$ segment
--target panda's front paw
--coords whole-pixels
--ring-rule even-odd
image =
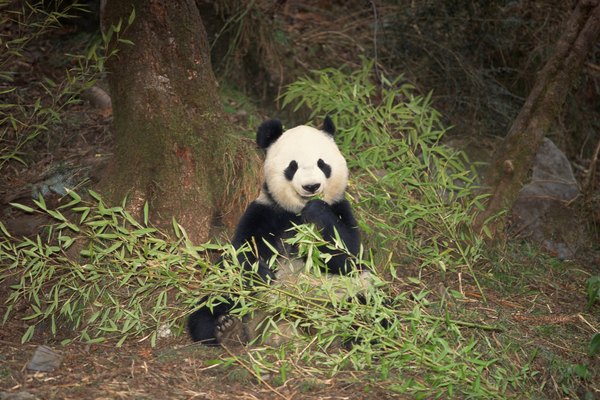
[[[301,212],[301,216],[304,223],[314,223],[319,225],[322,224],[330,219],[332,215],[331,206],[324,201],[319,199],[315,199],[309,201],[304,207]]]
[[[245,339],[243,324],[241,320],[228,314],[220,316],[217,320],[214,334],[219,344],[226,346],[238,345],[246,343],[246,337]]]

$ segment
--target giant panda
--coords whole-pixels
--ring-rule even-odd
[[[331,119],[326,116],[321,130],[303,125],[284,131],[280,120],[270,120],[261,124],[257,131],[256,144],[267,152],[263,167],[264,182],[258,198],[250,204],[241,218],[232,241],[233,248],[239,249],[245,246],[254,250],[241,253],[238,260],[248,272],[257,264],[258,274],[262,280],[277,284],[294,281],[295,275],[302,274],[304,260],[294,258],[295,249],[285,243],[292,234],[293,225],[314,224],[326,242],[332,242],[337,239],[342,241],[347,251],[334,250],[331,246],[320,246],[319,251],[327,254],[324,275],[331,278],[352,276],[359,288],[370,286],[371,273],[359,263],[348,259],[359,254],[360,246],[359,230],[349,202],[345,197],[348,180],[348,170],[346,161],[334,141],[335,127]],[[224,344],[228,342],[248,343],[260,335],[258,327],[266,315],[258,313],[241,320],[230,314],[232,304],[221,303],[211,308],[203,305],[188,318],[188,330],[193,340],[209,345]],[[267,345],[277,345],[286,340],[287,327],[279,326],[279,332],[268,336]],[[277,251],[279,262],[274,272],[267,264],[274,254],[273,248]]]

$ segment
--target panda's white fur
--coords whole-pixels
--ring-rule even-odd
[[[332,136],[322,131],[312,127],[301,125],[286,131],[267,150],[263,169],[265,181],[268,185],[269,193],[278,205],[290,212],[299,213],[310,199],[316,197],[322,198],[327,204],[332,204],[343,199],[348,180],[348,170],[346,161],[336,145]],[[287,167],[291,160],[295,160],[298,164],[298,169],[291,182],[287,180],[282,171]],[[319,159],[323,160],[331,166],[332,174],[328,179],[317,164]],[[307,192],[302,186],[320,184],[319,189],[314,193]],[[270,200],[263,189],[257,201],[268,204]]]

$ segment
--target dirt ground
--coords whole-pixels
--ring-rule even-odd
[[[18,322],[12,319],[0,332],[0,400],[55,399],[205,399],[335,399],[404,398],[380,387],[358,383],[358,377],[342,374],[336,379],[319,379],[306,376],[294,378],[277,385],[270,383],[271,377],[261,377],[264,381],[259,383],[257,378],[239,366],[226,367],[214,364],[214,360],[228,356],[228,352],[221,348],[211,348],[191,343],[186,335],[160,341],[157,347],[152,348],[148,341],[137,343],[127,343],[121,348],[116,348],[113,343],[88,345],[79,343],[62,346],[52,339],[46,340],[39,338],[25,344],[20,343],[21,330],[17,329]],[[29,370],[27,366],[39,343],[45,343],[59,353],[62,358],[60,366],[52,372],[38,372]]]

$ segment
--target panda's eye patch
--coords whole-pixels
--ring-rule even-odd
[[[298,168],[298,163],[294,160],[292,160],[284,171],[284,176],[285,176],[287,180],[291,181],[293,178]]]
[[[324,174],[326,178],[330,178],[332,169],[331,170],[331,166],[326,163],[321,159],[319,159],[317,163],[318,167],[321,169]]]

